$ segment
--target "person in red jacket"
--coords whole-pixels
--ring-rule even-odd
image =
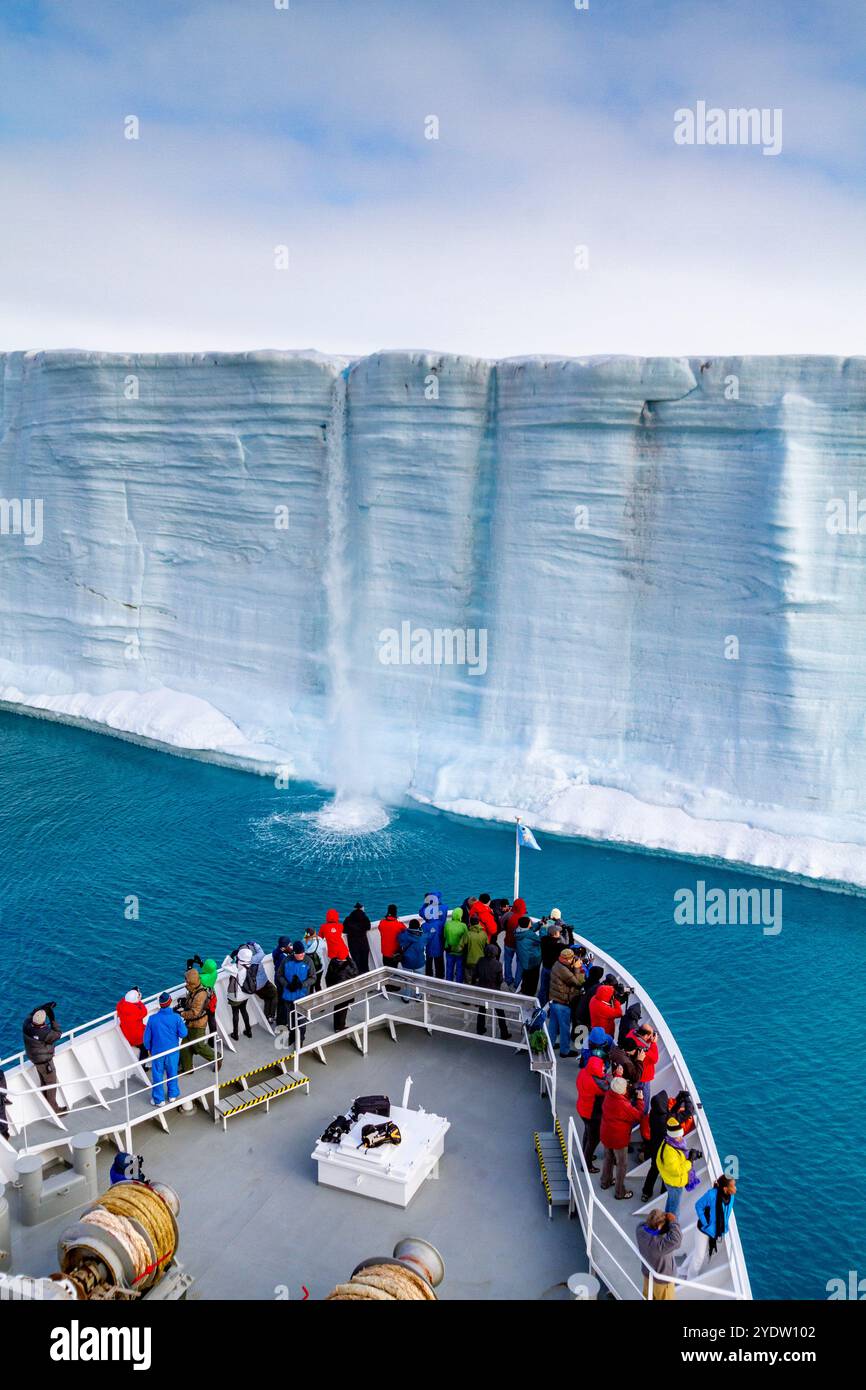
[[[595,1154],[599,1140],[603,1100],[608,1092],[610,1071],[609,1050],[612,1039],[600,1028],[592,1031],[587,1040],[587,1046],[582,1050],[577,1080],[577,1111],[583,1123],[582,1147],[589,1173],[596,1173],[600,1170],[594,1163]]]
[[[626,1168],[632,1127],[641,1121],[643,1111],[639,1106],[632,1104],[628,1097],[628,1085],[624,1077],[614,1077],[610,1084],[610,1090],[603,1100],[600,1137],[605,1149],[605,1154],[600,1185],[603,1190],[613,1186],[614,1165],[616,1172],[616,1185],[615,1196],[619,1201],[633,1198],[633,1192],[625,1188]]]
[[[120,1031],[131,1047],[137,1049],[140,1061],[145,1059],[149,1054],[143,1043],[147,1017],[147,1008],[138,989],[132,989],[115,1005]]]
[[[515,940],[517,927],[522,916],[528,916],[525,901],[521,898],[517,898],[514,902],[512,909],[504,918],[502,923],[505,935],[503,968],[504,972],[504,982],[508,987],[516,988],[517,972],[516,944]]]
[[[604,984],[597,989],[590,1002],[589,1010],[591,1027],[602,1027],[613,1039],[614,1035],[614,1023],[617,1018],[621,1017],[623,1010],[622,1004],[613,998],[614,992],[614,985]]]
[[[324,940],[327,950],[329,960],[335,960],[344,961],[349,955],[349,948],[343,934],[343,927],[337,910],[333,908],[327,911],[325,922],[319,927],[318,936]]]
[[[494,942],[499,930],[494,916],[490,906],[490,895],[485,893],[474,899],[470,900],[471,913],[477,916],[486,933],[489,944]]]
[[[396,905],[389,904],[385,918],[381,919],[378,925],[380,935],[383,964],[396,967],[400,962],[400,954],[398,944],[398,936],[405,928],[405,924],[399,919]]]

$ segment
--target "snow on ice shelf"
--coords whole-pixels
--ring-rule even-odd
[[[866,538],[859,533],[858,498],[865,495],[866,360],[825,358],[484,360],[422,352],[387,352],[353,362],[309,352],[154,356],[45,351],[0,357],[0,700],[317,781],[359,805],[410,797],[487,818],[519,811],[538,827],[736,861],[866,886],[866,629]],[[485,665],[384,663],[386,632],[463,633],[470,653],[485,634]],[[41,544],[29,543],[16,523],[26,501],[42,500]]]

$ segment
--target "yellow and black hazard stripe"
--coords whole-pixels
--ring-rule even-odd
[[[308,1078],[304,1077],[293,1081],[270,1091],[266,1095],[256,1096],[244,1101],[240,1101],[236,1104],[229,1103],[221,1112],[223,1116],[227,1117],[249,1108],[253,1107],[308,1084]]]
[[[276,1069],[284,1071],[284,1066],[282,1061],[272,1061],[250,1069],[234,1077],[219,1083],[219,1089],[233,1085],[238,1085],[245,1081],[248,1077],[258,1075],[267,1070]]]
[[[559,1139],[563,1157],[567,1171],[568,1167],[568,1154],[566,1142],[561,1123],[557,1115],[555,1118],[555,1127],[556,1133]]]
[[[542,1180],[549,1206],[553,1205],[552,1193],[546,1167],[546,1165],[541,1145],[539,1132],[535,1132],[534,1137],[536,1150],[539,1161]]]

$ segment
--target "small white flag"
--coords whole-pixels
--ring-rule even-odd
[[[535,838],[531,829],[521,822],[517,823],[517,840],[520,847],[524,847],[540,851],[540,847]]]

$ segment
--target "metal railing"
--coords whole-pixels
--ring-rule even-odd
[[[222,1039],[215,1029],[193,1039],[184,1039],[177,1046],[101,1073],[90,1073],[85,1077],[64,1081],[58,1077],[53,1083],[39,1086],[28,1082],[30,1094],[44,1096],[49,1093],[86,1085],[96,1090],[99,1098],[85,1104],[77,1103],[65,1112],[78,1118],[90,1110],[111,1111],[113,1107],[122,1108],[122,1118],[91,1127],[97,1135],[124,1131],[127,1150],[132,1147],[132,1127],[154,1116],[213,1092],[214,1106],[219,1092],[218,1071],[222,1061]],[[153,1109],[137,1116],[132,1115],[130,1103],[135,1097],[146,1094],[150,1099],[156,1085],[167,1088],[170,1079],[165,1075],[161,1081],[148,1081],[134,1089],[130,1089],[130,1074],[138,1072],[157,1059],[180,1054],[183,1050],[195,1048],[203,1042],[209,1043],[215,1053],[214,1061],[202,1064],[213,1069],[214,1080],[198,1089],[154,1105]],[[65,1129],[64,1139],[55,1138],[30,1146],[27,1129],[60,1118],[46,1097],[44,1114],[15,1126],[15,1133],[23,1138],[23,1146],[15,1148],[18,1156],[41,1152],[73,1138],[73,1132]],[[117,1079],[121,1074],[123,1078],[122,1095],[104,1096],[97,1083],[111,1080],[113,1090],[118,1090]],[[186,1072],[178,1071],[177,1080],[193,1075],[198,1068],[194,1066]],[[16,1096],[10,1095],[14,1107]]]
[[[668,1283],[697,1292],[703,1300],[743,1300],[751,1297],[750,1292],[738,1287],[735,1266],[727,1262],[734,1288],[728,1289],[707,1283],[700,1279],[689,1279],[678,1276],[668,1278],[655,1272],[642,1256],[636,1244],[596,1194],[573,1118],[569,1117],[568,1130],[568,1179],[570,1191],[570,1210],[577,1210],[585,1238],[590,1265],[618,1298],[644,1298],[643,1277],[648,1279],[646,1297],[652,1300],[655,1283]],[[639,1272],[640,1284],[633,1275],[635,1264]],[[631,1269],[626,1267],[622,1260],[628,1260]]]
[[[288,1025],[277,1025],[275,1044],[297,1060],[307,1053],[319,1050],[342,1038],[355,1037],[364,1056],[367,1052],[370,1028],[408,1026],[529,1052],[524,1023],[538,1007],[535,998],[436,978],[384,965],[375,970],[303,997],[292,1006]],[[556,1106],[556,1057],[546,1032],[548,1068],[539,1075],[553,1112]],[[342,1027],[309,1037],[315,1027],[344,1009],[356,1011],[353,1020],[347,1015]],[[420,1016],[391,1010],[391,995],[399,995],[407,1004],[420,1007]],[[497,1013],[516,1031],[507,1040],[496,1036]],[[484,1021],[484,1032],[474,1030],[480,1014]],[[459,1014],[462,1026],[454,1026]]]
[[[612,956],[598,948],[594,943],[574,932],[575,943],[587,946],[596,964],[601,964],[627,982],[633,996],[640,1001],[644,1015],[652,1019],[661,1050],[667,1055],[667,1063],[672,1066],[677,1080],[677,1090],[688,1090],[695,1107],[695,1130],[699,1139],[709,1181],[714,1182],[724,1171],[711,1128],[696,1085],[678,1045],[663,1016],[648,993],[634,981],[633,975]],[[731,1269],[734,1288],[739,1291],[732,1296],[743,1299],[752,1299],[750,1282],[737,1228],[736,1215],[732,1213],[725,1242],[727,1259]],[[693,1288],[698,1287],[697,1281],[689,1281]],[[660,1064],[659,1072],[665,1068]],[[722,1296],[717,1292],[712,1296]]]

